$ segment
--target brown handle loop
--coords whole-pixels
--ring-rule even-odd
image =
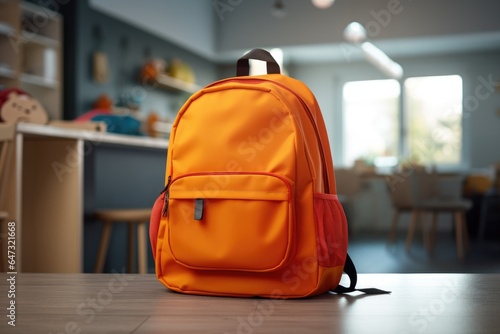
[[[237,67],[236,76],[248,76],[250,72],[249,59],[253,59],[258,60],[265,61],[267,65],[267,74],[279,74],[281,73],[279,65],[270,53],[266,50],[257,48],[250,51],[241,57],[237,62]]]

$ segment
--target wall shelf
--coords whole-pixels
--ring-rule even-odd
[[[53,38],[48,37],[31,33],[31,32],[23,30],[22,33],[22,42],[28,43],[32,43],[47,47],[58,48],[60,45],[60,41]]]
[[[6,78],[10,79],[14,79],[15,77],[15,73],[12,69],[0,66],[0,76]]]
[[[195,84],[189,83],[169,76],[165,74],[159,74],[156,78],[156,82],[160,87],[165,89],[170,90],[192,94],[196,92],[202,88],[202,87]]]
[[[52,89],[57,89],[59,85],[57,81],[51,80],[40,76],[24,73],[21,76],[21,80],[23,83]]]

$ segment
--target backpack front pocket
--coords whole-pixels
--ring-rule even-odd
[[[178,263],[194,269],[251,271],[262,272],[277,270],[285,264],[292,251],[292,236],[295,223],[292,201],[292,183],[282,176],[268,173],[194,173],[180,176],[173,179],[169,189],[168,212],[168,237],[171,254]]]

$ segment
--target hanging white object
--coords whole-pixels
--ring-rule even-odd
[[[318,8],[321,9],[325,9],[329,7],[333,4],[335,0],[312,0],[313,5]]]
[[[357,22],[352,22],[345,28],[343,33],[344,39],[351,43],[360,43],[365,41],[367,37],[365,28],[359,23]]]
[[[403,69],[400,65],[389,58],[385,53],[370,42],[363,42],[360,46],[367,60],[371,63],[387,76],[394,79],[401,79],[403,75]]]
[[[359,22],[351,22],[344,30],[343,36],[347,41],[360,47],[366,59],[376,67],[383,73],[389,77],[395,79],[401,79],[404,72],[402,67],[391,59],[381,50],[371,43],[367,41],[366,30]]]

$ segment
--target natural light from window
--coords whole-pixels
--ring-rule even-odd
[[[408,116],[409,150],[411,158],[421,165],[456,165],[461,162],[462,142],[462,78],[456,74],[447,76],[417,77],[407,79],[404,84],[405,94],[405,109]]]
[[[347,82],[343,88],[343,150],[344,154],[343,161],[345,166],[352,166],[358,158],[368,164],[375,164],[375,160],[394,160],[398,155],[398,138],[399,126],[398,117],[400,90],[400,86],[397,80],[371,80],[369,81],[361,81]]]
[[[343,88],[343,165],[352,166],[357,159],[376,167],[392,167],[398,163],[410,162],[414,164],[429,166],[451,167],[460,165],[462,161],[462,110],[463,90],[462,78],[458,75],[415,77],[408,78],[402,83],[395,80],[376,80],[347,82]],[[400,88],[404,89],[403,95]]]

